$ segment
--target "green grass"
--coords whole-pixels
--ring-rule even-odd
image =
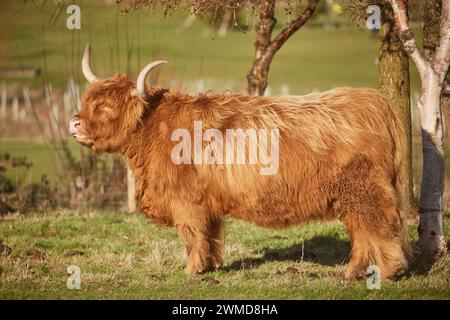
[[[224,269],[199,276],[188,276],[183,273],[184,255],[182,245],[173,229],[156,227],[139,214],[58,211],[53,212],[26,214],[12,214],[0,218],[0,241],[12,248],[11,255],[0,257],[0,298],[51,299],[113,299],[117,298],[130,299],[250,299],[450,299],[450,261],[448,255],[437,264],[428,275],[413,274],[396,281],[382,282],[380,290],[368,290],[364,280],[349,282],[342,279],[349,245],[342,223],[335,222],[324,224],[309,224],[281,231],[259,228],[240,221],[228,220],[226,236],[226,255]],[[66,286],[66,268],[73,263],[81,268],[81,290],[68,290]],[[30,249],[36,249],[43,255],[43,259],[34,259],[25,252]],[[450,218],[445,218],[445,232],[450,233]],[[410,226],[411,236],[417,238],[414,226]],[[71,250],[78,250],[83,255],[70,255]]]

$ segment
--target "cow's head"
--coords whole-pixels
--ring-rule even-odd
[[[135,85],[125,74],[117,74],[104,79],[98,78],[92,71],[90,65],[90,46],[87,45],[83,56],[82,65],[83,74],[91,84],[83,95],[81,111],[74,115],[69,125],[69,130],[71,134],[79,143],[89,147],[96,152],[104,152],[102,151],[114,152],[119,151],[139,123],[146,109],[145,106],[149,98],[148,94],[145,87],[145,78],[153,68],[161,64],[166,63],[166,61],[156,61],[149,64],[143,68],[139,75]]]

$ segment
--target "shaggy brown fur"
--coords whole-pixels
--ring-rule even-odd
[[[401,124],[386,99],[373,89],[338,88],[327,92],[310,94],[303,96],[255,97],[234,93],[188,95],[155,88],[147,88],[151,100],[146,103],[136,96],[133,82],[123,75],[116,75],[90,86],[84,95],[82,111],[74,117],[82,121],[76,139],[96,152],[121,152],[135,175],[137,183],[137,195],[143,213],[157,224],[175,227],[187,250],[187,274],[193,274],[220,267],[223,263],[223,220],[226,215],[246,220],[261,226],[281,228],[311,220],[340,218],[346,225],[352,244],[351,257],[345,274],[348,279],[364,276],[366,268],[372,264],[379,265],[383,278],[392,277],[397,271],[406,267],[409,250],[399,197],[402,181],[400,174],[404,144]],[[175,165],[170,158],[171,149],[179,142],[170,141],[171,133],[177,128],[185,128],[192,132],[194,120],[203,120],[203,128],[236,129],[278,128],[280,132],[280,149],[279,172],[274,175],[264,176],[259,173],[259,165]]]

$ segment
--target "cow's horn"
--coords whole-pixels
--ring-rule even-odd
[[[167,63],[167,61],[163,60],[159,60],[150,63],[141,70],[137,79],[136,87],[137,89],[137,95],[144,99],[144,101],[147,97],[147,94],[145,88],[145,81],[146,77],[151,70],[158,65]]]
[[[90,46],[88,43],[85,48],[83,57],[82,62],[82,70],[85,77],[88,81],[88,82],[92,83],[100,80],[92,71],[90,65],[90,57],[91,51]]]

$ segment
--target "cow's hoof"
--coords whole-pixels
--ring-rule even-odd
[[[367,278],[366,271],[365,269],[361,268],[352,268],[347,267],[346,271],[344,276],[345,280],[352,281],[360,279],[363,279]]]
[[[188,266],[190,265],[186,266],[185,271],[184,269],[185,274],[190,275],[197,275],[202,274],[208,271],[210,271],[211,268],[210,267],[202,266]]]

